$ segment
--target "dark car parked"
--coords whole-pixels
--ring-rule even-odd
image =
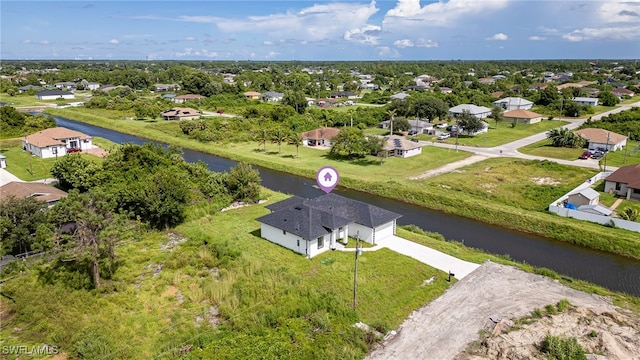
[[[591,157],[591,153],[592,152],[586,151],[582,153],[579,158],[582,159],[589,159]]]

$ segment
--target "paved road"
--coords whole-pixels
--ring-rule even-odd
[[[2,186],[10,182],[15,181],[21,182],[22,180],[17,177],[5,169],[0,169],[0,186]]]

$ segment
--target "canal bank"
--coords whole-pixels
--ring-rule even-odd
[[[465,218],[430,210],[419,206],[353,190],[340,189],[336,191],[342,195],[383,207],[403,215],[399,224],[414,224],[426,230],[442,233],[447,239],[464,242],[468,246],[481,249],[494,254],[507,254],[514,260],[540,267],[548,268],[564,275],[594,283],[613,290],[640,296],[640,262],[626,257],[593,250],[533,235],[510,230]],[[313,197],[323,194],[321,190],[314,188],[314,181],[308,178],[258,167],[265,187],[281,192],[307,197]],[[63,126],[95,136],[103,137],[118,143],[143,143],[149,140],[103,128],[58,117],[58,125]],[[190,162],[203,161],[214,171],[226,171],[235,165],[234,161],[192,150],[184,149],[184,159]]]

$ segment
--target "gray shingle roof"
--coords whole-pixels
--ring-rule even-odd
[[[303,199],[296,196],[268,206],[273,212],[256,220],[262,223],[267,224],[310,240],[329,233],[333,229],[352,223],[358,224],[373,228],[401,217],[401,215],[372,205],[335,194],[330,193],[311,199]]]

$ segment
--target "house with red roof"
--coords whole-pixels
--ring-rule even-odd
[[[543,115],[527,110],[519,109],[508,111],[503,113],[503,117],[504,121],[509,122],[516,123],[531,124],[536,123],[542,121]]]
[[[624,166],[614,172],[605,179],[605,192],[615,193],[620,196],[624,196],[627,200],[634,199],[640,200],[640,164]]]

